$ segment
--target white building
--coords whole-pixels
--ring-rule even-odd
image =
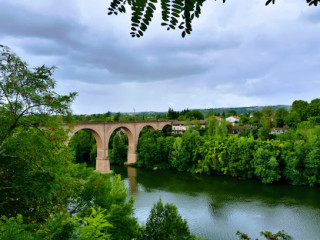
[[[187,121],[174,121],[172,124],[172,134],[184,133],[189,127],[193,127],[197,121],[201,123],[201,128],[205,128],[205,122],[207,121],[203,120],[194,120],[196,121],[191,121],[189,126],[186,126]]]
[[[227,118],[226,117],[226,121],[230,123],[231,123],[234,127],[235,123],[239,122],[240,118],[241,117],[235,116],[231,116]]]

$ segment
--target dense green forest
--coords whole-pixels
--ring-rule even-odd
[[[138,157],[137,166],[150,168],[154,167],[173,168],[179,171],[187,171],[194,173],[217,175],[227,175],[241,178],[258,179],[265,183],[285,182],[295,185],[306,185],[315,186],[320,184],[320,99],[314,99],[310,103],[300,100],[294,101],[290,113],[285,108],[279,108],[275,113],[271,107],[264,108],[261,112],[256,112],[251,119],[245,115],[241,115],[240,124],[245,120],[254,127],[245,130],[236,135],[231,133],[224,121],[219,125],[216,119],[211,117],[207,119],[205,132],[195,126],[190,128],[181,136],[164,137],[161,131],[145,132],[138,141]],[[285,125],[290,125],[290,130],[282,134],[270,135],[270,128]]]

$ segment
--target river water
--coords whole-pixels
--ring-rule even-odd
[[[127,167],[117,167],[113,166],[111,170],[121,175],[127,186],[129,195],[135,196],[135,215],[140,223],[146,222],[151,208],[161,198],[164,203],[172,203],[176,205],[181,216],[187,220],[192,233],[207,239],[227,240],[238,239],[236,235],[237,230],[246,233],[253,238],[262,238],[259,233],[266,230],[274,232],[283,230],[298,240],[320,240],[320,188],[299,187],[286,185],[266,185],[254,180],[241,180],[229,177],[215,176],[202,176],[168,170],[157,170],[139,169]]]

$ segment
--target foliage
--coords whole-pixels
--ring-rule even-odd
[[[177,137],[174,142],[170,160],[170,164],[179,171],[187,171],[189,166],[190,155],[186,150],[186,148],[181,137]]]
[[[222,119],[219,126],[217,127],[216,132],[216,136],[219,137],[223,137],[227,136],[228,131],[227,124],[226,120],[224,119]]]
[[[201,9],[205,0],[176,0],[172,1],[168,0],[160,0],[160,3],[162,15],[162,21],[161,25],[167,28],[167,30],[175,30],[176,28],[182,31],[181,35],[184,37],[192,32],[192,23],[195,18],[199,18],[201,13]],[[130,33],[132,37],[141,37],[148,27],[153,18],[154,13],[158,2],[157,0],[144,0],[136,1],[128,0],[130,1],[120,0],[114,0],[110,3],[108,15],[121,13],[125,13],[126,11],[125,5],[128,4],[131,8],[132,12],[131,23],[131,28],[132,32]],[[310,5],[317,6],[320,0],[305,0]],[[269,5],[271,3],[275,4],[275,0],[267,0],[265,5]],[[222,0],[223,4],[227,0]]]
[[[97,145],[94,137],[93,134],[91,134],[89,130],[80,130],[73,136],[72,137],[69,144],[70,148],[75,151],[75,157],[77,162],[80,163],[86,162],[89,165],[94,165],[96,156],[94,153],[94,150],[96,154],[96,150],[92,147]]]
[[[96,211],[93,207],[91,210],[91,214],[87,217],[79,218],[76,216],[75,218],[77,225],[76,231],[77,239],[82,240],[88,240],[93,239],[102,240],[109,239],[110,235],[110,234],[105,233],[107,228],[113,226],[107,221],[105,213],[104,215],[105,210],[103,210],[99,207]]]
[[[247,114],[242,114],[240,117],[239,121],[239,125],[241,126],[246,125],[250,123],[250,119],[249,116],[245,115]]]
[[[112,147],[113,148],[109,149],[109,154],[110,162],[113,163],[123,165],[123,163],[127,161],[127,154],[128,150],[127,143],[128,142],[127,135],[122,134],[122,135],[119,136],[119,134],[115,134],[113,137],[112,142]]]
[[[284,120],[285,118],[289,113],[286,109],[282,107],[282,108],[277,109],[275,113],[275,118],[277,126],[278,127],[283,127],[285,125]]]
[[[183,220],[179,214],[177,209],[175,205],[169,204],[163,205],[161,198],[153,207],[150,212],[149,218],[147,219],[146,226],[141,229],[139,240],[164,240],[162,239],[171,240],[177,240],[177,239],[181,240],[185,239],[188,240],[195,239],[195,236],[190,235],[190,231],[186,220]]]
[[[43,66],[30,70],[26,63],[5,47],[0,47],[1,60],[0,65],[0,150],[0,184],[1,188],[0,203],[0,212],[9,217],[14,217],[19,213],[31,220],[43,220],[47,214],[55,209],[61,209],[69,193],[69,189],[63,189],[70,187],[73,183],[65,178],[63,173],[69,170],[72,156],[64,144],[67,134],[57,121],[57,117],[52,117],[48,114],[61,114],[66,116],[69,111],[69,106],[76,94],[74,93],[66,96],[62,96],[55,93],[55,82],[51,77],[54,69]]]
[[[298,113],[294,111],[291,111],[284,119],[284,123],[290,127],[295,128],[297,127],[297,125],[301,120],[301,119]]]
[[[307,109],[309,105],[308,102],[301,100],[296,100],[292,103],[292,107],[291,112],[293,112],[297,113],[298,117],[303,121],[307,120]]]
[[[259,138],[263,140],[268,140],[270,137],[270,132],[271,130],[269,126],[265,125],[266,126],[263,126],[259,129],[258,134]]]
[[[276,125],[275,122],[275,114],[273,108],[270,106],[266,107],[262,109],[262,114],[261,123],[262,125],[267,127],[270,128],[274,127]]]
[[[169,107],[168,114],[167,113],[168,119],[175,120],[173,119],[178,119],[179,115],[179,112],[178,111],[174,111],[173,109]]]
[[[289,240],[294,239],[289,235],[284,232],[285,231],[280,231],[274,234],[270,232],[266,231],[264,232],[259,233],[266,238],[264,239],[271,240]],[[238,236],[240,240],[251,240],[251,239],[247,234],[237,231],[236,235]]]
[[[55,93],[55,81],[51,78],[53,68],[42,67],[29,70],[26,64],[7,48],[1,46],[0,83],[0,117],[1,121],[0,130],[0,211],[3,216],[0,224],[1,234],[1,239],[10,239],[9,235],[14,239],[90,239],[105,238],[106,234],[111,234],[110,239],[131,239],[136,237],[139,227],[136,220],[133,216],[133,199],[127,200],[126,188],[118,175],[113,177],[108,174],[102,174],[87,168],[83,165],[73,163],[74,155],[70,148],[64,145],[67,138],[67,132],[59,121],[70,119],[68,115],[70,104],[76,94],[61,96]],[[23,223],[19,213],[24,217]],[[70,216],[78,216],[76,219]]]
[[[196,110],[192,110],[188,112],[184,115],[186,119],[193,120],[203,120],[204,118],[203,114],[200,111]]]
[[[209,117],[206,122],[206,130],[205,134],[209,136],[215,136],[217,131],[218,126],[218,122],[216,118],[214,117]]]
[[[168,165],[169,154],[173,146],[174,137],[169,137],[165,138],[162,131],[156,130],[157,131],[147,132],[140,137],[137,148],[138,158],[138,163],[137,161],[138,166],[146,167],[148,168],[152,168],[155,166],[160,166],[164,167],[163,164]]]
[[[258,148],[257,152],[255,153],[254,158],[252,162],[253,167],[255,170],[255,175],[260,178],[263,183],[270,183],[278,181],[281,178],[280,173],[279,164],[277,160],[277,156],[275,152],[267,149],[262,148]]]
[[[8,218],[4,216],[3,215],[0,219],[0,239],[13,240],[36,240],[37,238],[31,232],[27,231],[28,225],[23,225],[23,219],[22,215],[18,214],[16,218],[14,217]]]
[[[307,111],[308,118],[309,117],[315,117],[320,116],[320,99],[318,98],[314,99],[313,99],[308,106]]]

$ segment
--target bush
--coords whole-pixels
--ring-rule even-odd
[[[138,239],[141,240],[186,240],[196,239],[196,237],[190,234],[190,231],[186,220],[182,218],[179,214],[177,209],[175,205],[171,204],[167,204],[163,205],[161,198],[152,208],[148,219],[146,223],[146,226],[141,228],[140,235]]]

